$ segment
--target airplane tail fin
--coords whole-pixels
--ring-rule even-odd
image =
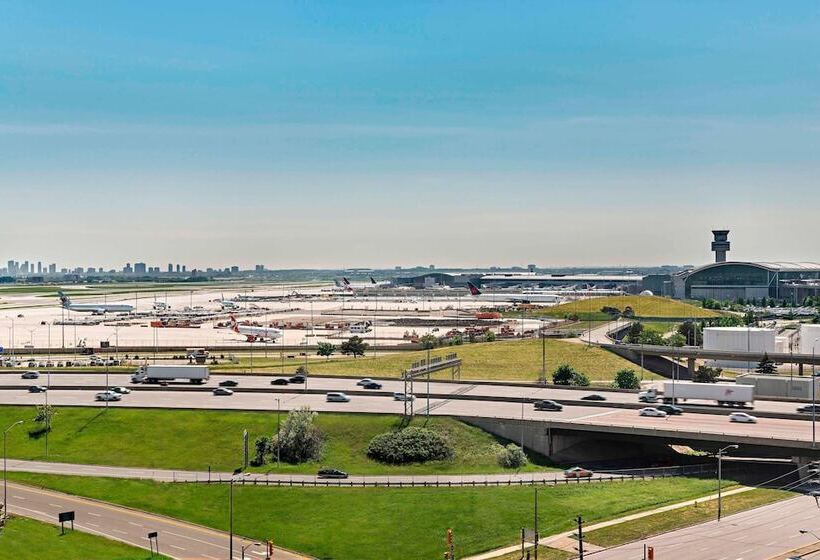
[[[377,283],[373,277],[371,276],[370,278],[371,284],[376,285]]]
[[[343,281],[344,287],[346,290],[351,291],[353,290],[350,282],[349,281],[346,277],[343,277]]]
[[[70,298],[61,291],[58,291],[58,295],[61,303],[63,306],[67,306],[71,304]]]
[[[230,319],[230,323],[231,329],[235,332],[239,333],[239,327],[235,317],[233,314],[229,315]]]
[[[471,282],[467,282],[468,287],[471,294],[471,295],[476,296],[481,295],[481,291],[473,284]]]

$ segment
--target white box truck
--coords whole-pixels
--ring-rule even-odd
[[[739,406],[752,405],[754,400],[754,385],[742,385],[734,383],[705,383],[683,382],[664,382],[664,388],[663,401],[670,404],[691,399],[716,401],[718,405]]]
[[[209,368],[206,366],[192,365],[148,365],[140,367],[132,376],[131,383],[157,383],[164,381],[186,380],[194,384],[200,384],[206,382],[209,378]]]

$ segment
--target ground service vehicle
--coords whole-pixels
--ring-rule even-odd
[[[733,383],[722,383],[664,382],[664,389],[663,402],[667,404],[673,404],[677,401],[692,399],[716,401],[719,406],[739,406],[752,405],[754,400],[754,385],[741,385]]]
[[[193,384],[200,384],[206,382],[209,378],[209,368],[206,366],[188,365],[149,365],[140,367],[137,371],[131,378],[132,383],[155,383],[179,380],[187,381]]]

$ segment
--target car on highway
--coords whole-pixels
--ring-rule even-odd
[[[363,389],[376,390],[378,390],[382,389],[382,384],[378,383],[374,381],[370,381],[372,382],[362,385]]]
[[[399,401],[414,401],[416,397],[412,394],[407,394],[403,392],[394,392],[393,395],[394,400]]]
[[[606,401],[606,397],[603,396],[598,394],[591,394],[580,398],[582,399],[580,400],[591,401]]]
[[[38,379],[40,375],[41,374],[37,371],[33,370],[30,370],[25,372],[21,375],[22,380],[23,379]]]
[[[287,378],[279,377],[271,380],[270,384],[273,385],[280,386],[284,386],[289,384],[289,380]]]
[[[111,390],[117,393],[122,395],[131,393],[131,389],[130,389],[126,387],[112,387]]]
[[[360,380],[357,383],[358,386],[364,386],[366,385],[374,382],[372,379],[368,378],[364,378]]]
[[[756,417],[744,412],[734,412],[729,415],[730,422],[747,423],[756,423],[757,419]]]
[[[233,390],[223,387],[218,387],[214,389],[213,389],[212,393],[216,396],[229,396],[234,394]]]
[[[649,417],[667,417],[667,413],[654,407],[646,407],[639,410],[639,415]]]
[[[306,376],[302,374],[298,374],[289,378],[288,380],[290,383],[299,384],[304,384],[306,381]]]
[[[238,382],[234,380],[225,380],[219,383],[220,388],[221,387],[234,387],[238,386]]]
[[[680,407],[675,405],[666,404],[662,404],[654,407],[664,412],[668,415],[679,415],[684,413],[684,409]]]
[[[95,394],[95,401],[120,401],[123,396],[113,391],[104,391]]]
[[[593,476],[593,472],[587,469],[580,467],[574,467],[564,471],[564,478],[589,478]]]
[[[324,478],[345,479],[349,476],[347,472],[338,469],[328,468],[321,468],[317,474],[318,478]]]
[[[351,400],[349,396],[342,392],[330,392],[326,394],[326,402],[348,402]]]
[[[29,387],[28,390],[31,393],[43,393],[47,391],[47,387],[43,386],[34,385]]]
[[[561,411],[564,406],[552,400],[538,400],[533,403],[535,410],[542,411]]]
[[[816,414],[820,414],[820,405],[810,404],[799,407],[796,409],[798,413],[806,413],[810,414],[812,413]]]

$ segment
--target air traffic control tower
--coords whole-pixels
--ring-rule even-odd
[[[711,249],[715,254],[715,263],[721,263],[726,262],[726,255],[730,248],[730,243],[728,240],[728,235],[731,230],[712,230],[714,239],[711,245]]]

